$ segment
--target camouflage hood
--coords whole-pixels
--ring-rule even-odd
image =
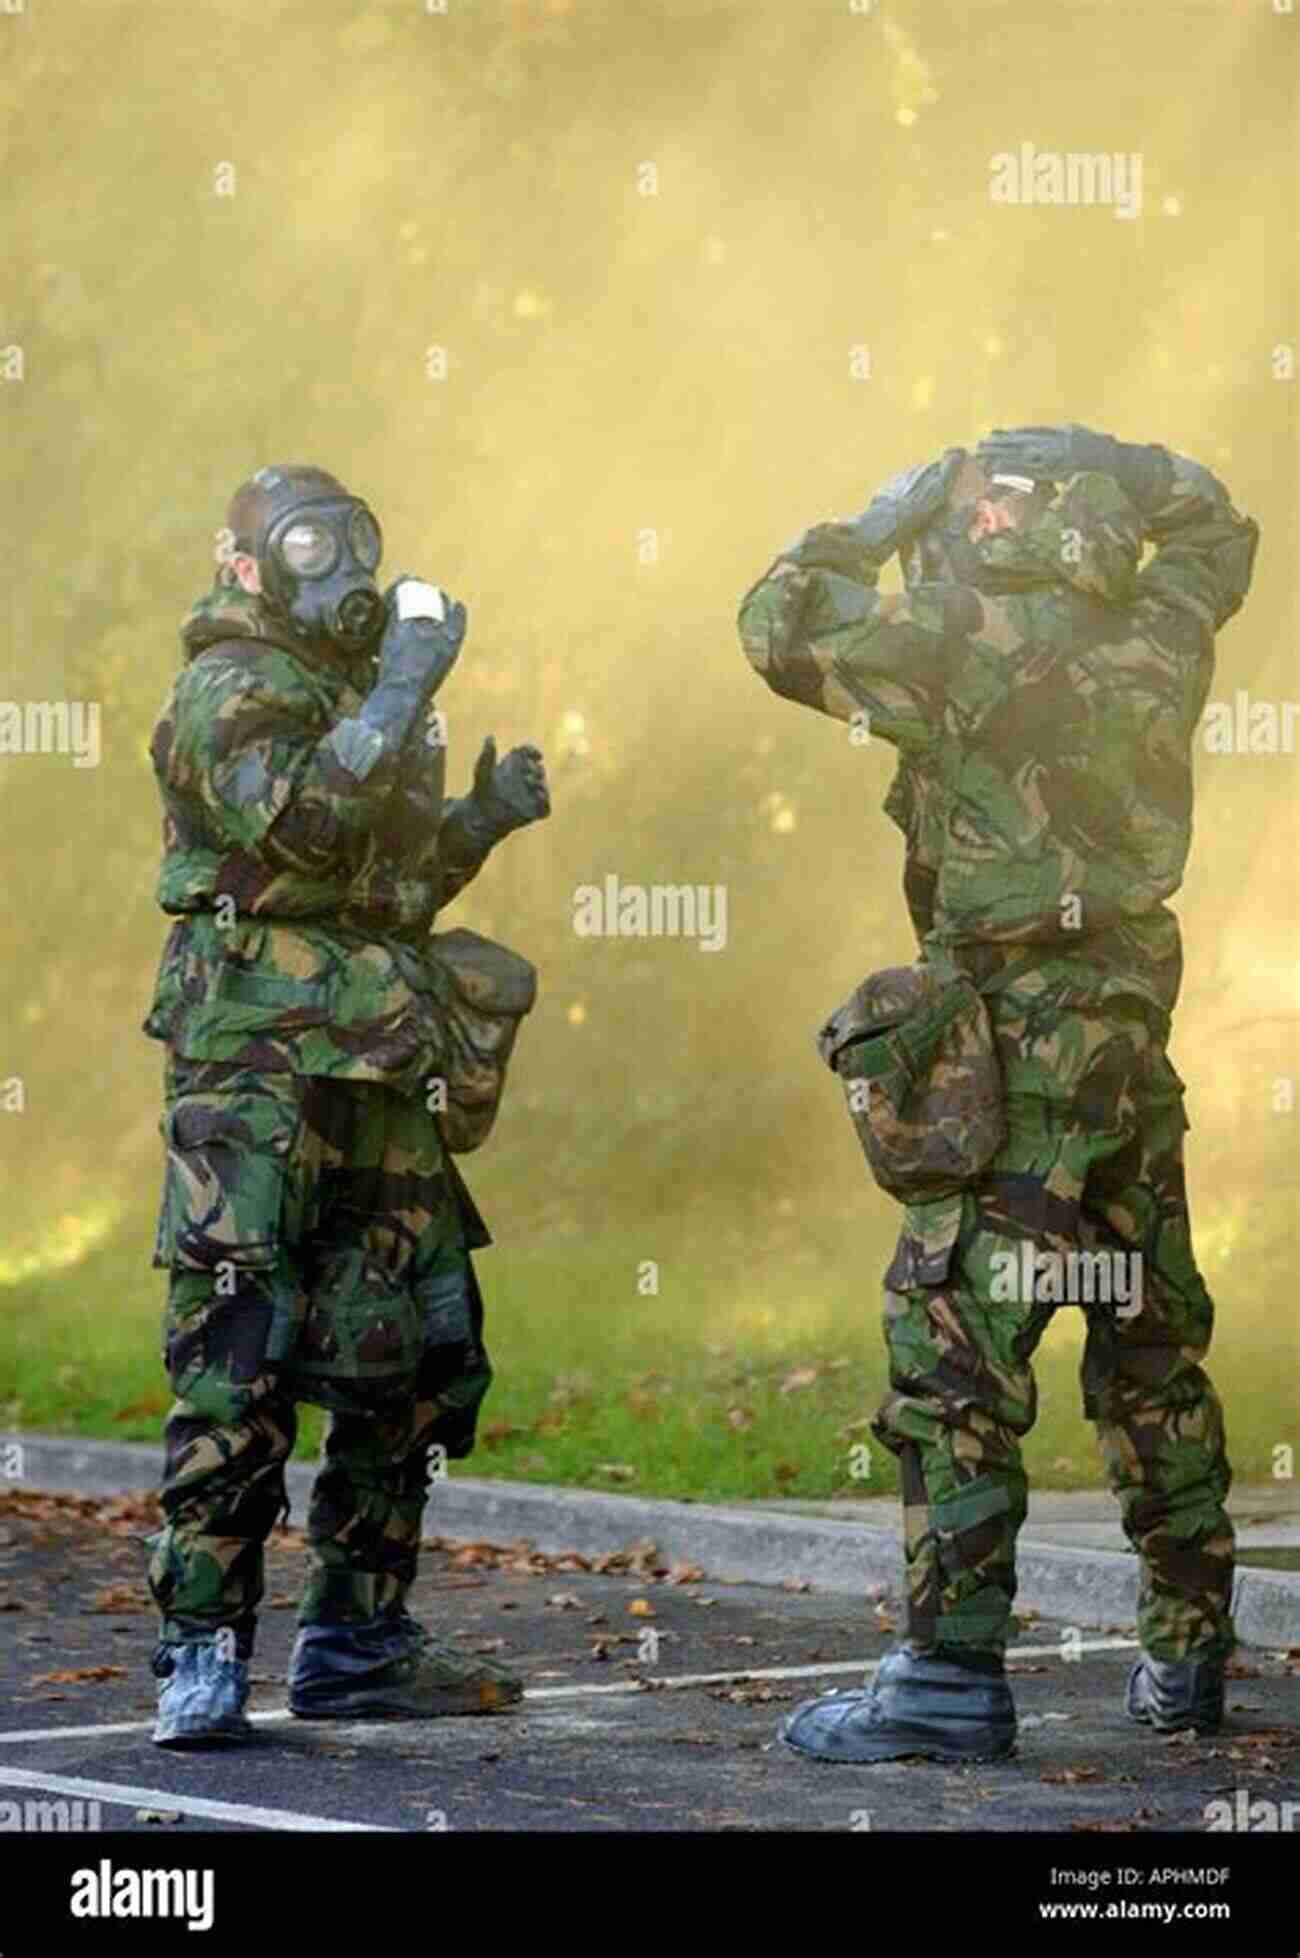
[[[219,641],[254,640],[279,647],[309,665],[323,666],[367,692],[373,678],[373,659],[368,653],[351,660],[340,648],[321,645],[309,646],[297,637],[261,595],[250,593],[235,585],[225,585],[218,579],[210,590],[194,603],[180,628],[183,659],[187,664]]]
[[[257,639],[295,650],[292,638],[284,624],[275,617],[260,596],[217,581],[211,589],[193,604],[180,629],[183,658],[187,663],[215,643],[228,640]]]

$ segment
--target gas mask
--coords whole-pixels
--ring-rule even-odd
[[[996,582],[996,565],[1000,554],[1010,556],[1014,547],[1006,543],[991,549],[992,538],[988,535],[971,540],[970,532],[976,520],[979,501],[989,498],[995,501],[1009,491],[1016,491],[1021,510],[1018,532],[1041,521],[1052,500],[1054,484],[1003,475],[980,482],[977,494],[965,493],[914,539],[900,559],[908,588],[920,583],[952,583],[986,586]]]
[[[1059,488],[1046,482],[1023,486],[1030,493],[1015,527],[971,540],[969,534],[976,512],[976,501],[964,501],[939,517],[910,544],[902,560],[907,587],[923,582],[967,584],[990,593],[1004,593],[1055,582],[1118,605],[1131,600],[1142,549],[1142,528],[1139,514],[1114,479],[1095,472],[1077,474]],[[1006,479],[993,478],[991,488],[1004,487]]]
[[[228,528],[236,548],[256,557],[266,605],[287,623],[296,637],[310,644],[330,640],[352,657],[368,651],[384,622],[384,605],[374,577],[382,552],[382,536],[373,512],[335,477],[312,465],[280,465],[262,469],[236,492],[229,509]]]
[[[376,519],[363,502],[349,497],[300,505],[276,520],[258,557],[263,592],[305,639],[332,638],[348,652],[360,652],[372,641],[383,619],[384,606],[373,576],[382,555],[382,538]]]

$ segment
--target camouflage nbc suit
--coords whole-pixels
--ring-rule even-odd
[[[144,1031],[165,1043],[165,1186],[153,1263],[170,1271],[163,1355],[177,1399],[167,1422],[162,1528],[150,1541],[150,1584],[165,1638],[181,1642],[232,1626],[241,1657],[249,1653],[262,1586],[262,1543],[285,1506],[283,1468],[294,1442],[298,1399],[332,1409],[308,1520],[311,1562],[299,1623],[351,1625],[400,1606],[414,1572],[433,1449],[461,1458],[473,1447],[477,1410],[491,1378],[471,1251],[491,1241],[445,1146],[427,1083],[440,1077],[440,969],[420,952],[438,910],[475,876],[484,858],[442,793],[443,748],[421,744],[358,783],[318,744],[341,717],[355,714],[365,680],[328,646],[304,653],[260,598],[220,585],[194,608],[182,631],[185,662],[154,732],[150,748],[166,811],[158,903],[174,917]]]
[[[1015,1547],[1028,1496],[1019,1443],[1037,1414],[1031,1357],[1061,1298],[1069,1254],[1103,1247],[1131,1260],[1141,1286],[1127,1304],[1089,1302],[1081,1388],[1141,1571],[1139,1634],[1155,1659],[1215,1658],[1230,1650],[1234,1536],[1223,1502],[1230,1483],[1221,1406],[1203,1366],[1214,1307],[1194,1261],[1183,1176],[1183,1085],[1164,1050],[1182,973],[1178,925],[1166,902],[1180,883],[1191,837],[1191,743],[1213,673],[1215,632],[1241,607],[1259,534],[1204,472],[1172,455],[1163,493],[1144,518],[1109,473],[1078,473],[1047,494],[1030,527],[980,538],[954,573],[940,522],[903,543],[904,593],[875,592],[883,560],[851,522],[817,524],[782,554],[741,603],[740,632],[746,656],[774,691],[891,742],[899,757],[885,809],[905,835],[905,898],[924,957],[949,960],[976,982],[988,1009],[1005,1089],[1006,1139],[983,1172],[949,1195],[905,1205],[902,1231],[883,1283],[890,1389],[872,1431],[900,1460],[910,1637],[921,1645],[999,1654],[1005,1650],[1015,1589]],[[948,498],[965,524],[987,481],[970,456]],[[1006,1285],[1029,1249],[1029,1283]],[[1156,553],[1139,572],[1144,540]]]

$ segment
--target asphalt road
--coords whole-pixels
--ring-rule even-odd
[[[257,1741],[241,1749],[177,1755],[152,1746],[154,1620],[142,1584],[139,1537],[153,1525],[146,1503],[12,1494],[0,1498],[0,1803],[98,1801],[93,1826],[155,1833],[356,1828],[410,1831],[947,1831],[1206,1832],[1213,1802],[1300,1802],[1300,1657],[1243,1650],[1233,1662],[1227,1727],[1216,1737],[1156,1737],[1128,1722],[1121,1708],[1133,1628],[1084,1635],[1079,1657],[1064,1657],[1063,1627],[1041,1620],[1020,1623],[1010,1668],[1022,1726],[1018,1754],[1007,1763],[956,1768],[919,1762],[854,1767],[821,1765],[796,1756],[777,1739],[778,1718],[807,1696],[851,1683],[893,1643],[899,1604],[714,1582],[688,1568],[669,1569],[644,1546],[602,1570],[485,1547],[426,1549],[412,1608],[431,1629],[511,1663],[529,1685],[522,1709],[499,1716],[377,1723],[304,1722],[285,1715],[284,1679],[304,1561],[300,1537],[279,1531],[269,1548],[267,1596],[253,1668]],[[782,1668],[808,1669],[800,1677],[761,1677]]]

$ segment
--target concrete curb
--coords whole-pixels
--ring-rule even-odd
[[[572,1550],[589,1557],[623,1548],[637,1539],[651,1538],[665,1557],[700,1563],[710,1579],[776,1585],[795,1579],[830,1594],[857,1595],[876,1585],[901,1596],[902,1563],[899,1533],[876,1526],[813,1517],[452,1475],[431,1492],[427,1534],[506,1544],[527,1540],[546,1555]],[[1134,1624],[1137,1602],[1137,1568],[1132,1554],[1049,1545],[1022,1535],[1019,1541],[1017,1606],[1081,1629]],[[162,1450],[152,1446],[21,1435],[23,1488],[54,1493],[123,1494],[157,1487]],[[1235,1623],[1242,1644],[1273,1648],[1300,1645],[1300,1575],[1239,1567],[1234,1596]],[[292,1463],[286,1477],[293,1523],[302,1524],[315,1469],[311,1463]]]

